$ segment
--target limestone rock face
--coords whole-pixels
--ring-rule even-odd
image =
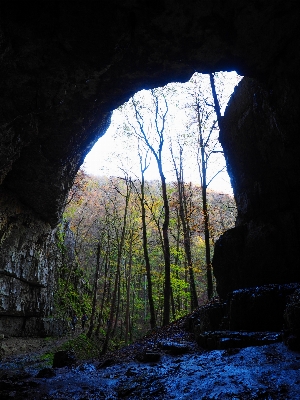
[[[0,302],[3,312],[13,315],[24,310],[21,299],[26,299],[28,313],[47,313],[51,306],[52,285],[50,277],[55,265],[55,251],[53,247],[53,231],[60,220],[68,192],[78,169],[94,143],[107,129],[112,111],[140,89],[160,86],[172,81],[187,81],[193,73],[235,69],[242,75],[255,79],[252,87],[246,80],[240,91],[249,91],[250,95],[239,95],[245,102],[236,113],[231,106],[222,139],[232,177],[239,210],[238,226],[244,233],[238,240],[245,244],[237,250],[237,262],[231,267],[230,245],[224,252],[223,273],[216,263],[216,274],[220,291],[224,293],[237,285],[252,285],[270,273],[271,263],[261,261],[262,248],[270,255],[291,240],[288,250],[281,250],[276,267],[276,281],[289,279],[291,268],[297,275],[299,260],[294,248],[300,235],[296,230],[298,214],[295,209],[299,188],[299,181],[293,172],[298,165],[297,113],[299,106],[296,96],[298,90],[299,52],[299,10],[293,1],[275,0],[271,2],[238,0],[166,1],[117,0],[105,1],[4,1],[0,5],[0,135],[1,233],[0,268],[3,286]],[[282,163],[287,163],[277,182],[274,178]],[[257,265],[249,284],[251,265]],[[264,241],[264,245],[257,248],[258,238]],[[234,238],[229,236],[234,250]],[[237,124],[238,130],[231,129]]]
[[[1,210],[0,226],[1,234],[0,273],[0,332],[7,334],[22,334],[29,326],[25,327],[27,318],[40,318],[50,314],[53,306],[54,274],[55,267],[58,260],[58,255],[54,230],[51,230],[49,224],[39,219],[29,208],[24,206],[12,196],[2,189],[0,198]]]
[[[54,322],[44,318],[51,316],[53,311],[53,295],[55,288],[56,269],[64,262],[71,266],[74,259],[72,236],[67,230],[63,244],[66,249],[63,255],[58,244],[56,229],[51,229],[49,223],[43,221],[30,209],[18,201],[9,193],[0,188],[0,230],[1,234],[0,271],[0,333],[7,335],[22,336],[20,335],[33,336],[38,334],[45,335],[62,331],[61,321]]]

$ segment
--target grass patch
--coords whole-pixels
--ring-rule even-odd
[[[54,340],[54,338],[50,336],[48,336],[44,338],[44,340],[47,344],[48,343]]]
[[[69,350],[74,352],[78,361],[82,361],[91,359],[98,358],[102,347],[102,342],[99,338],[95,338],[89,339],[83,332],[80,335],[63,339],[61,343],[57,343],[57,339],[49,337],[44,339],[46,343],[47,341],[48,347],[45,351],[45,353],[38,357],[43,367],[52,367],[55,353],[61,350]]]
[[[40,357],[40,361],[44,363],[46,365],[44,366],[48,366],[52,367],[54,355],[54,353],[46,353]]]
[[[94,358],[99,356],[100,349],[99,344],[99,339],[90,339],[83,333],[78,336],[67,341],[56,350],[73,350],[75,353],[78,360],[85,360]]]

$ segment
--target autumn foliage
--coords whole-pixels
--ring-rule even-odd
[[[110,341],[121,343],[128,343],[149,331],[151,315],[149,309],[148,284],[143,247],[143,241],[140,182],[127,176],[119,177],[90,177],[80,170],[70,194],[64,217],[73,233],[76,259],[73,271],[62,269],[60,275],[57,302],[57,308],[66,308],[66,313],[74,310],[79,314],[85,312],[89,314],[90,335],[95,334]],[[180,208],[178,182],[166,184],[170,208],[170,223],[169,227],[171,267],[171,320],[175,320],[189,312],[194,307],[191,302],[190,277],[184,243],[184,238]],[[164,262],[162,228],[164,210],[159,181],[145,181],[144,198],[148,253],[151,270],[152,292],[156,325],[161,327],[163,320]],[[186,213],[189,229],[193,273],[199,306],[207,300],[203,216],[201,210],[201,187],[188,182],[185,186],[186,204]],[[208,204],[210,215],[210,234],[212,245],[221,233],[233,226],[235,218],[235,203],[231,196],[208,191]]]

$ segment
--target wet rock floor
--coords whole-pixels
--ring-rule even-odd
[[[136,361],[128,357],[116,359],[114,364],[108,360],[104,364],[98,361],[88,362],[69,368],[65,367],[46,370],[43,377],[37,378],[39,370],[33,358],[23,356],[3,361],[0,366],[0,399],[32,399],[41,400],[68,399],[81,400],[112,399],[200,399],[204,400],[227,399],[262,399],[267,400],[271,399],[294,400],[300,399],[300,353],[291,351],[282,343],[276,343],[262,346],[242,348],[230,348],[226,350],[213,350],[209,351],[197,348],[193,342],[185,341],[185,347],[191,349],[184,354],[178,355],[170,355],[167,351],[160,350],[160,360],[147,362]]]

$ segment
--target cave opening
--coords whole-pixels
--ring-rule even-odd
[[[112,263],[114,255],[110,252],[116,228],[115,217],[126,231],[141,229],[139,217],[145,213],[145,226],[150,238],[146,244],[150,253],[151,262],[155,267],[154,274],[160,276],[156,283],[159,302],[156,316],[159,325],[164,324],[162,309],[163,278],[166,274],[163,269],[166,245],[161,227],[168,209],[170,230],[170,259],[172,263],[172,287],[178,299],[178,304],[173,300],[172,307],[173,319],[198,306],[197,300],[191,306],[190,299],[191,286],[195,284],[195,297],[201,304],[215,293],[213,282],[211,292],[205,293],[205,270],[211,267],[211,258],[213,254],[213,244],[224,231],[234,226],[235,206],[230,184],[207,191],[214,177],[225,169],[225,160],[218,139],[219,132],[209,75],[194,74],[190,81],[183,83],[173,83],[147,91],[140,91],[114,112],[110,128],[95,146],[94,154],[87,156],[83,169],[79,171],[70,195],[64,218],[76,237],[75,252],[79,268],[92,286],[97,281],[95,277],[96,243],[102,248],[109,241],[108,248],[100,250],[99,260],[107,258]],[[132,256],[136,244],[142,249],[145,244],[138,233],[133,243],[128,235],[129,250],[121,249],[124,259],[124,265],[115,260],[116,266],[126,275],[125,286],[129,275],[128,268],[140,268],[144,281],[135,283],[145,304],[143,315],[144,322],[149,321],[150,310],[146,300],[150,273],[144,269],[144,255]],[[243,78],[235,72],[221,72],[213,75],[222,115],[235,86]],[[189,264],[194,257],[196,283],[187,277],[186,259],[188,250],[191,254]],[[191,224],[186,235],[190,241],[190,250],[185,249],[183,236],[184,222],[179,218],[184,218]],[[167,195],[169,204],[166,205],[163,192],[163,179],[167,180]],[[210,158],[216,156],[218,162],[214,162],[212,170],[207,171]],[[99,164],[104,162],[106,157],[108,166],[99,174]],[[109,238],[105,236],[111,228],[114,232]],[[186,197],[180,198],[180,191],[188,193]],[[185,215],[181,217],[181,200]],[[108,148],[102,147],[106,137]],[[131,258],[141,259],[135,264]],[[187,295],[182,297],[183,287]],[[154,165],[149,172],[151,161]],[[142,209],[143,201],[147,210]],[[73,310],[79,306],[74,303]],[[118,244],[123,242],[117,237]]]
[[[185,181],[190,181],[196,184],[201,184],[201,172],[199,168],[199,128],[196,118],[195,101],[201,101],[201,112],[207,114],[207,120],[202,123],[206,141],[212,130],[211,144],[207,143],[207,163],[209,187],[218,192],[233,194],[224,156],[222,152],[222,148],[218,142],[219,131],[215,113],[208,74],[195,73],[186,83],[173,82],[159,88],[152,89],[157,92],[160,103],[164,97],[167,103],[168,111],[166,118],[164,153],[165,172],[167,181],[171,182],[176,179],[170,150],[178,157],[179,147],[183,146],[185,170],[184,177]],[[113,111],[111,123],[104,135],[99,138],[85,158],[82,168],[88,174],[95,176],[118,176],[125,170],[134,177],[139,177],[140,173],[138,154],[138,139],[134,125],[137,121],[134,112],[133,98],[137,101],[143,111],[143,119],[148,119],[147,123],[148,135],[153,139],[155,127],[153,122],[153,102],[151,105],[151,90],[140,90],[125,103]],[[222,115],[235,88],[242,78],[236,71],[221,71],[215,74],[216,89]],[[154,180],[159,178],[159,174],[153,158],[145,175],[147,179]]]

